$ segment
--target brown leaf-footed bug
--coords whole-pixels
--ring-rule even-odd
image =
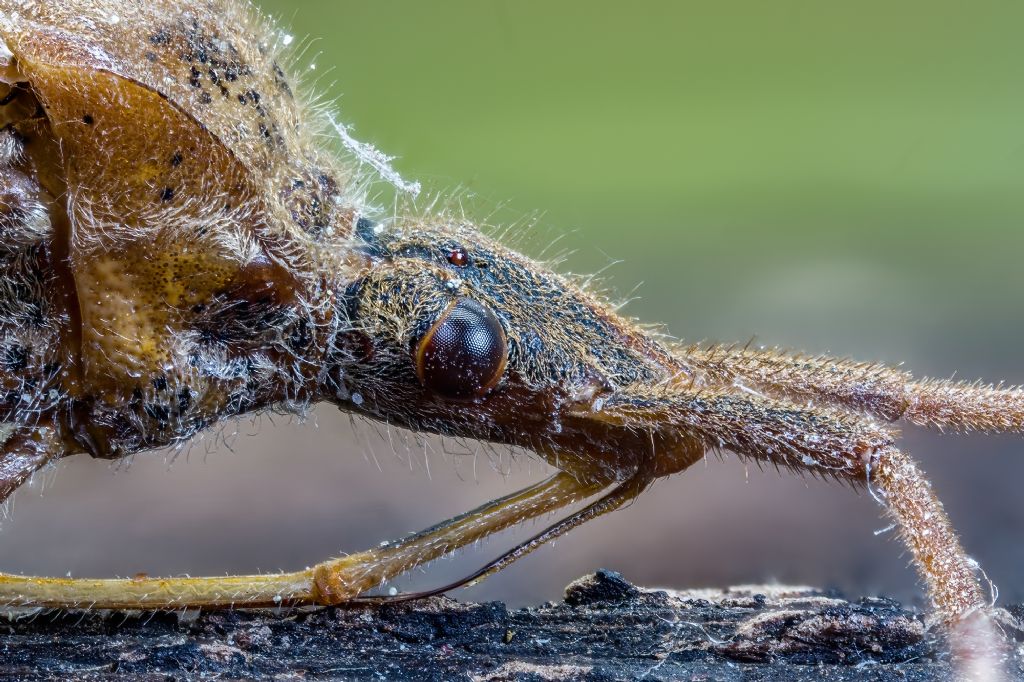
[[[743,456],[866,486],[886,505],[913,556],[940,622],[956,629],[956,651],[983,668],[987,643],[996,641],[980,576],[919,469],[896,445],[893,421],[959,430],[1024,431],[1024,392],[957,382],[918,382],[905,372],[875,365],[749,349],[678,346],[617,315],[603,300],[480,233],[470,222],[452,214],[376,216],[364,198],[374,176],[407,189],[378,153],[354,141],[326,115],[307,104],[282,63],[283,37],[243,1],[205,0],[189,3],[94,0],[58,2],[0,0],[0,268],[0,407],[5,436],[0,463],[0,500],[51,460],[77,453],[113,459],[182,441],[224,419],[270,408],[295,409],[326,400],[353,413],[415,430],[525,447],[558,468],[559,474],[400,541],[293,573],[231,577],[103,580],[0,576],[0,602],[15,605],[141,609],[338,603],[356,600],[386,579],[527,519],[597,498],[458,583],[481,579],[581,523],[627,504],[658,478],[683,470],[712,450],[729,450]],[[317,143],[321,134],[341,135],[351,155],[340,159]]]

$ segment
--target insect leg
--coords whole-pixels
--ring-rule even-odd
[[[19,426],[9,433],[0,447],[0,504],[4,501],[34,473],[50,461],[57,459],[64,454],[64,449],[53,428],[45,426]]]
[[[325,562],[305,571],[260,575],[188,578],[74,579],[0,575],[0,604],[15,606],[42,606],[60,608],[167,609],[171,608],[265,606],[343,602],[417,565],[434,559],[515,524],[556,510],[592,496],[606,486],[608,482],[581,482],[568,473],[559,473],[542,482],[492,502],[396,543]]]
[[[542,545],[564,535],[585,522],[616,510],[635,499],[649,486],[654,479],[643,474],[638,474],[620,484],[599,499],[565,518],[551,525],[539,533],[515,546],[474,572],[458,580],[441,587],[420,592],[402,594],[397,596],[363,597],[357,598],[353,601],[378,602],[386,602],[390,603],[420,599],[444,593],[459,587],[474,585],[504,568],[538,548]]]
[[[812,401],[854,409],[890,421],[904,420],[919,425],[959,431],[1024,432],[1024,389],[946,380],[915,381],[911,373],[882,365],[825,357],[806,357],[775,350],[753,350],[740,347],[692,347],[684,351],[682,359],[697,371],[704,373],[710,385],[741,385],[753,391],[800,401]]]
[[[742,456],[866,485],[897,523],[928,592],[936,618],[954,631],[953,644],[964,661],[990,660],[1000,640],[985,610],[989,605],[976,562],[966,554],[945,511],[921,471],[909,457],[896,448],[892,434],[868,420],[845,413],[816,409],[734,392],[697,392],[661,387],[627,388],[606,399],[600,411],[584,413],[607,423],[646,428],[676,429],[700,440],[709,448],[728,449]]]
[[[591,496],[607,486],[607,482],[582,482],[573,474],[561,472],[543,482],[400,541],[396,544],[329,561],[315,567],[316,600],[321,603],[335,603],[350,599],[394,576],[521,522],[559,509]]]
[[[605,400],[600,412],[589,412],[592,418],[635,427],[677,429],[697,438],[709,448],[728,449],[740,455],[779,465],[868,485],[884,499],[891,514],[899,522],[940,618],[949,623],[986,603],[974,562],[965,554],[940,502],[912,461],[894,446],[894,435],[870,421],[852,415],[821,409],[808,409],[791,403],[731,392],[689,392],[681,390],[642,387],[638,389],[626,389]]]

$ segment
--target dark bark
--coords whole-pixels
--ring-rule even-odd
[[[638,589],[614,572],[602,571],[571,583],[562,603],[511,611],[500,603],[468,604],[442,597],[409,604],[286,611],[221,611],[183,617],[179,614],[43,613],[11,619],[0,624],[0,677],[33,680],[68,679],[304,679],[547,680],[551,679],[850,680],[946,680],[951,673],[941,636],[926,630],[922,617],[887,599],[844,600],[836,595],[796,588],[767,587],[671,593]],[[1006,621],[1017,621],[1011,608]]]

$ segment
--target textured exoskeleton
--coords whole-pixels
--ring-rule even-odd
[[[916,382],[906,373],[878,366],[744,349],[677,346],[618,316],[603,300],[490,239],[458,215],[397,214],[383,219],[367,206],[363,191],[374,178],[396,179],[378,156],[306,103],[284,65],[282,37],[245,3],[236,1],[0,0],[0,377],[5,441],[0,459],[0,501],[49,460],[80,451],[108,459],[178,442],[227,417],[270,408],[300,409],[319,400],[399,427],[527,447],[561,470],[554,477],[396,543],[289,574],[219,578],[72,580],[0,576],[0,600],[18,604],[143,608],[337,602],[352,599],[407,569],[521,521],[609,491],[478,572],[478,579],[581,523],[632,500],[656,478],[680,471],[715,449],[871,486],[898,524],[928,587],[939,622],[960,628],[963,658],[979,660],[977,641],[994,641],[985,613],[986,595],[938,500],[883,422],[899,420],[966,430],[1022,431],[1024,399],[1018,390],[945,382]],[[350,152],[336,155],[322,148],[325,133],[341,137]]]

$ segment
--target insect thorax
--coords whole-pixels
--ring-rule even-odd
[[[344,245],[360,212],[354,174],[315,144],[319,118],[310,116],[278,61],[272,35],[236,3],[214,3],[193,9],[142,8],[130,23],[145,39],[126,40],[111,22],[117,3],[96,2],[70,9],[57,2],[2,6],[5,49],[0,50],[0,95],[3,99],[0,139],[0,269],[0,356],[5,404],[4,421],[23,421],[56,411],[79,446],[99,456],[115,456],[184,439],[222,417],[270,405],[301,406],[315,397],[323,374],[322,357],[335,333],[335,288],[347,263]],[[245,28],[239,35],[221,33],[220,25]]]

